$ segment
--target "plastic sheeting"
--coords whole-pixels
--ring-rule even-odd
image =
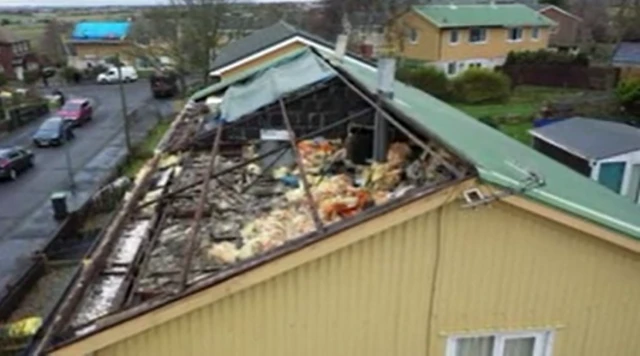
[[[267,69],[248,84],[231,86],[226,92],[223,98],[221,108],[221,119],[228,122],[234,121],[247,114],[251,113],[264,106],[274,102],[284,95],[298,90],[307,86],[334,77],[335,71],[310,51],[293,60],[281,65]]]

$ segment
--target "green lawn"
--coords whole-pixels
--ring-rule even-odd
[[[452,105],[472,116],[476,118],[489,118],[495,121],[501,131],[510,136],[526,144],[530,144],[530,138],[527,132],[532,126],[532,118],[534,118],[546,101],[550,101],[569,96],[580,94],[580,90],[573,89],[527,86],[519,86],[514,91],[509,101],[503,104],[488,104],[472,105],[468,104],[452,103]],[[511,117],[508,123],[504,123],[504,120],[498,120]]]

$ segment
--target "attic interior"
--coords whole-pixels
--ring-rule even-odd
[[[374,96],[366,94],[344,76],[338,75],[298,89],[257,110],[230,122],[220,120],[220,100],[192,104],[170,139],[174,154],[160,163],[144,196],[130,215],[101,270],[86,288],[81,301],[67,318],[66,329],[55,337],[59,341],[83,335],[96,329],[96,320],[147,302],[180,294],[196,284],[206,283],[223,273],[252,267],[385,211],[392,207],[473,174],[473,168],[440,144],[403,124],[403,118],[383,109]]]

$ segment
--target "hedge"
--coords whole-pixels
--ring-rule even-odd
[[[396,79],[415,87],[438,98],[443,99],[450,97],[450,83],[444,72],[432,66],[425,66],[421,67],[402,67],[397,70],[396,75]]]
[[[576,55],[552,51],[543,49],[535,51],[513,51],[508,54],[504,64],[504,66],[529,64],[557,64],[581,66],[589,66],[589,57],[584,53],[580,53]]]
[[[510,93],[510,81],[509,77],[502,73],[482,68],[470,68],[454,78],[452,84],[454,97],[457,101],[470,104],[493,103],[505,102],[509,99]]]

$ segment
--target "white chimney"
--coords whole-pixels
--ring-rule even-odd
[[[393,57],[382,57],[378,60],[377,83],[377,89],[379,94],[386,97],[391,98],[393,97],[393,93],[394,91],[393,86],[395,79],[396,63],[396,59]]]
[[[336,59],[340,62],[342,61],[346,52],[347,45],[348,41],[348,35],[344,34],[340,34],[337,39],[335,51],[335,55]]]

